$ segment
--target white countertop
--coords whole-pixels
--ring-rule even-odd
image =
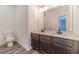
[[[34,33],[46,35],[58,37],[65,38],[73,40],[79,40],[79,35],[78,34],[74,34],[69,32],[65,32],[61,34],[57,34],[57,32],[55,31],[48,31],[42,32],[36,31],[32,31],[32,33]]]

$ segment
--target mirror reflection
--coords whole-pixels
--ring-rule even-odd
[[[40,7],[40,17],[41,15],[40,20],[41,18],[43,22],[43,26],[40,28],[44,28],[45,30],[58,31],[60,30],[62,32],[73,32],[73,16],[72,18],[73,10],[73,6],[69,5],[58,5],[60,6],[56,5],[55,6],[53,5],[54,6],[50,5],[48,6],[46,6]],[[63,20],[63,18],[64,18],[64,19]]]

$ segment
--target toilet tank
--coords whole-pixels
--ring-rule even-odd
[[[6,43],[4,37],[3,33],[0,33],[0,45],[2,45]]]

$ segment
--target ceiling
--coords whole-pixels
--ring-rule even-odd
[[[50,9],[53,8],[60,6],[58,5],[41,5],[37,6],[39,7],[41,11],[45,11]]]
[[[59,5],[38,5],[38,7],[43,8],[47,6],[50,7],[55,7]]]
[[[38,5],[38,7],[43,8],[47,5]]]

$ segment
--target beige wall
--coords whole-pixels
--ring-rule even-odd
[[[31,46],[31,35],[30,35],[32,31],[38,31],[39,27],[38,25],[39,21],[38,17],[39,17],[38,11],[39,13],[38,7],[34,5],[30,5],[29,7],[28,5],[28,47],[30,50]]]
[[[13,6],[9,5],[11,6],[4,5],[0,5],[0,32],[15,32],[15,18],[16,16],[15,12],[16,10],[16,6]]]
[[[3,44],[4,44],[4,37],[3,33],[6,32],[15,32],[15,19],[16,13],[15,15],[16,7],[17,6],[13,6],[9,5],[11,6],[4,5],[0,5],[0,45]]]
[[[77,5],[73,6],[73,33],[78,34],[79,34],[79,5],[75,6]]]
[[[20,6],[16,6],[16,30],[17,42],[21,45],[26,49],[28,49],[28,44],[29,46],[28,41],[28,7],[25,5],[18,5]]]
[[[38,29],[38,18],[39,16],[38,11],[38,7],[34,5],[30,5],[29,7],[28,5],[28,17],[29,29],[31,31],[37,31]]]
[[[31,31],[38,31],[38,19],[39,15],[38,14],[38,7],[33,5],[27,6],[26,6],[22,5],[24,6],[20,5],[18,6],[16,6],[16,31],[17,39],[19,40],[17,40],[19,44],[23,46],[26,50],[30,50],[31,48],[31,36],[30,35]]]
[[[40,30],[44,28],[44,14],[41,10],[40,12],[40,7],[39,10],[38,15],[39,13],[38,22],[38,31],[42,31]]]
[[[66,15],[67,20],[66,21],[67,31],[70,31],[70,21],[71,13],[70,15],[71,9],[70,11],[70,6],[58,6],[60,7],[56,7],[51,9],[47,11],[46,12],[46,17],[45,21],[46,23],[46,27],[48,30],[52,30],[57,31],[58,29],[58,20],[59,16]]]

